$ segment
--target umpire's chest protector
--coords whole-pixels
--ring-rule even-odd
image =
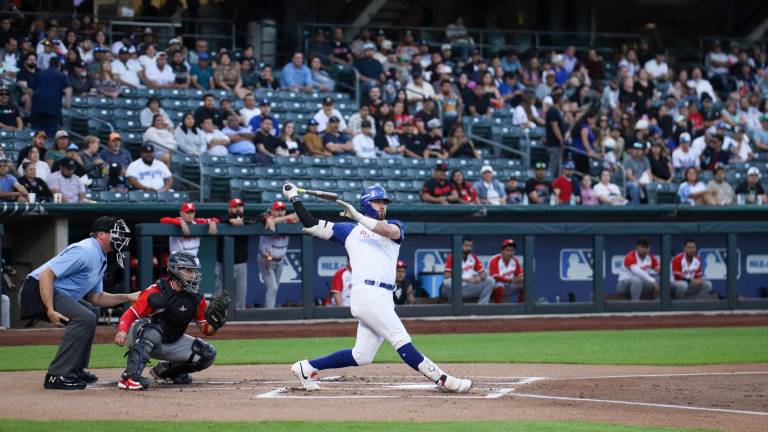
[[[152,317],[152,321],[163,327],[163,343],[172,343],[178,340],[185,332],[190,322],[194,320],[199,306],[202,299],[202,294],[193,294],[185,291],[181,292],[174,291],[166,281],[162,280],[157,284],[160,289],[162,294],[168,299],[166,306],[162,312],[157,314]]]

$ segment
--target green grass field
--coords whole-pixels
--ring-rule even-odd
[[[548,363],[626,365],[693,365],[768,362],[768,327],[746,327],[607,331],[565,331],[557,332],[437,335],[416,335],[413,340],[418,348],[438,363]],[[310,358],[353,345],[353,338],[334,338],[269,339],[249,340],[211,340],[220,352],[215,364],[288,364],[302,358]],[[0,371],[45,370],[55,353],[56,345],[12,346],[0,347]],[[90,368],[125,367],[124,349],[114,345],[101,344],[93,346]],[[378,363],[400,362],[395,352],[385,344],[375,358]]]
[[[128,430],[138,430],[144,432],[162,432],[182,430],[186,432],[206,432],[211,431],[224,432],[258,432],[262,431],[279,432],[401,432],[557,432],[563,431],[582,432],[648,432],[695,431],[690,429],[651,428],[581,422],[437,422],[430,423],[378,422],[199,422],[192,423],[172,422],[156,422],[96,421],[86,422],[64,421],[47,421],[43,422],[33,421],[3,420],[0,424],[0,432],[10,431],[41,432],[122,432]]]

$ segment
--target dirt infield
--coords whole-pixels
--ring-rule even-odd
[[[84,391],[68,392],[42,390],[43,372],[0,373],[0,386],[3,390],[0,418],[53,419],[252,420],[392,420],[413,421],[478,420],[580,420],[635,425],[709,428],[736,431],[763,431],[768,421],[768,365],[673,367],[636,367],[525,364],[515,365],[447,365],[450,372],[471,377],[475,385],[468,395],[444,395],[402,364],[367,366],[343,371],[341,376],[322,375],[321,390],[309,393],[299,389],[287,365],[241,366],[215,366],[195,376],[196,381],[189,386],[155,385],[145,392],[125,392],[116,388],[117,369],[96,370],[102,379]]]
[[[748,314],[743,313],[735,314],[725,312],[716,314],[635,314],[593,315],[567,317],[559,316],[522,316],[488,317],[473,319],[403,319],[404,323],[410,334],[442,334],[500,332],[520,332],[570,330],[606,330],[672,328],[768,326],[768,313]],[[277,322],[261,323],[233,323],[226,326],[217,334],[217,339],[252,339],[300,337],[355,336],[357,320],[332,321],[324,320],[286,323]],[[64,329],[41,329],[0,331],[0,345],[59,344]],[[111,326],[98,326],[95,338],[95,343],[111,343],[116,329]],[[195,326],[191,326],[189,334],[201,336]]]

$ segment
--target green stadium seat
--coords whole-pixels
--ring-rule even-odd
[[[269,191],[281,191],[284,183],[281,179],[259,179],[256,184],[258,188]]]
[[[359,177],[366,179],[378,179],[384,176],[382,169],[377,167],[361,167],[357,169]]]
[[[161,202],[170,203],[186,202],[189,201],[189,193],[185,192],[171,191],[161,191],[157,193],[157,200]]]
[[[483,164],[489,164],[495,168],[500,169],[505,169],[509,168],[520,169],[522,166],[522,162],[518,159],[499,158],[499,159],[492,160],[488,161],[484,161]]]
[[[412,182],[409,180],[394,180],[390,179],[387,183],[388,190],[395,191],[413,191]]]
[[[407,164],[402,158],[382,158],[380,159],[376,159],[381,167],[396,167],[403,166]]]
[[[256,167],[255,172],[256,176],[260,178],[281,177],[280,167],[272,166],[265,166],[261,167]]]
[[[231,166],[255,166],[252,155],[226,155],[225,158],[227,164]]]
[[[659,204],[671,204],[675,203],[677,195],[677,184],[657,183],[653,182],[646,185],[646,192],[648,203],[652,205]]]
[[[363,179],[362,181],[363,189],[373,186],[380,186],[386,188],[387,186],[387,182],[386,180],[374,179]]]
[[[310,187],[311,189],[327,191],[334,191],[338,189],[337,181],[332,179],[314,179],[310,181]]]
[[[307,167],[307,172],[311,178],[326,178],[334,176],[333,169],[329,167],[319,166]]]
[[[430,160],[428,161],[423,159],[412,158],[396,159],[400,161],[403,167],[415,168],[419,168],[424,167],[429,165],[430,169],[434,166],[435,160]]]
[[[99,191],[87,190],[85,194],[85,198],[88,200],[95,201],[99,201],[101,200]]]
[[[109,97],[99,96],[88,96],[87,101],[89,106],[102,107],[112,107],[115,103],[113,98]]]
[[[379,165],[379,159],[371,158],[361,158],[359,159],[360,163],[360,167],[361,166],[365,168],[372,167],[378,167]]]
[[[355,203],[359,200],[360,194],[359,192],[347,191],[343,191],[342,196],[343,200],[348,202],[351,203]]]
[[[254,167],[238,166],[230,166],[229,169],[229,173],[231,177],[236,178],[257,178]]]
[[[359,180],[341,179],[337,179],[337,189],[344,191],[351,191],[357,194],[359,194],[362,189],[362,182]]]
[[[152,202],[157,201],[157,194],[154,192],[148,192],[138,190],[134,191],[130,191],[128,195],[129,201],[134,202]]]
[[[113,110],[108,108],[99,107],[97,108],[87,108],[86,113],[90,116],[101,117],[112,120],[113,118]]]
[[[302,167],[290,166],[285,166],[280,168],[280,173],[284,178],[291,179],[309,178],[309,174],[308,174],[306,169]]]
[[[304,165],[309,166],[330,166],[332,161],[330,158],[318,156],[301,156]]]
[[[128,130],[140,130],[143,132],[144,128],[141,125],[138,119],[119,119],[115,121],[115,128],[121,131]]]
[[[141,101],[141,99],[131,98],[116,98],[115,101],[115,107],[129,109],[143,109],[144,105]]]
[[[166,109],[185,110],[189,108],[188,103],[187,105],[187,100],[183,99],[173,99],[171,100],[165,100],[164,99],[163,104]]]
[[[100,192],[99,196],[102,201],[111,202],[125,202],[129,200],[129,194],[124,192],[104,191],[106,192]]]
[[[407,177],[409,176],[408,169],[399,167],[387,167],[382,169],[383,175],[390,179],[395,179]]]
[[[274,158],[275,165],[286,166],[290,166],[303,165],[304,163],[302,157],[298,156],[278,156]]]
[[[414,178],[420,178],[425,180],[432,176],[432,169],[428,168],[409,168],[407,171],[409,177]],[[466,172],[465,175],[466,177]]]
[[[392,199],[395,203],[409,203],[407,204],[417,203],[421,202],[421,197],[419,193],[413,192],[394,192]]]
[[[334,177],[348,179],[357,179],[361,178],[358,172],[357,168],[351,167],[336,167],[332,169]]]
[[[240,197],[241,199],[253,202],[259,202],[261,198],[261,190],[257,185],[257,181],[250,179],[232,179],[230,182],[230,192],[232,197]]]
[[[230,195],[229,184],[231,177],[228,166],[203,166],[203,174],[206,179],[204,183],[204,189],[203,194],[205,198],[217,201],[224,201]]]
[[[411,180],[412,190],[416,191],[420,192],[422,190],[423,186],[427,179],[413,179]]]
[[[138,118],[140,114],[140,110],[131,108],[125,109],[127,108],[117,108],[113,110],[113,115],[115,119],[124,118]]]
[[[204,166],[227,166],[227,156],[219,156],[207,154],[202,154],[200,158]]]
[[[271,203],[275,201],[283,201],[285,197],[282,192],[272,191],[263,191],[261,194],[260,201],[263,203]]]
[[[137,97],[138,93],[137,89],[130,87],[125,86],[120,89],[120,96],[123,97],[131,97],[129,98]]]
[[[90,106],[86,97],[75,96],[71,98],[71,106],[74,108],[86,108]]]
[[[14,131],[13,136],[17,139],[29,140],[30,139],[34,136],[35,132],[34,130],[30,129],[24,129],[22,130]]]

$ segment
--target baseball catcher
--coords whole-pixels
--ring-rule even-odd
[[[137,301],[121,317],[115,340],[116,345],[128,348],[126,368],[117,387],[127,390],[143,390],[149,387],[149,380],[141,374],[150,357],[164,361],[150,369],[150,375],[157,380],[177,384],[189,384],[192,380],[190,373],[204,370],[213,364],[216,356],[216,349],[204,340],[185,334],[188,325],[193,319],[205,336],[211,336],[225,324],[230,301],[226,293],[214,298],[209,306],[199,290],[201,275],[199,259],[190,252],[176,251],[169,256],[167,268],[169,276],[162,278],[141,293]]]

